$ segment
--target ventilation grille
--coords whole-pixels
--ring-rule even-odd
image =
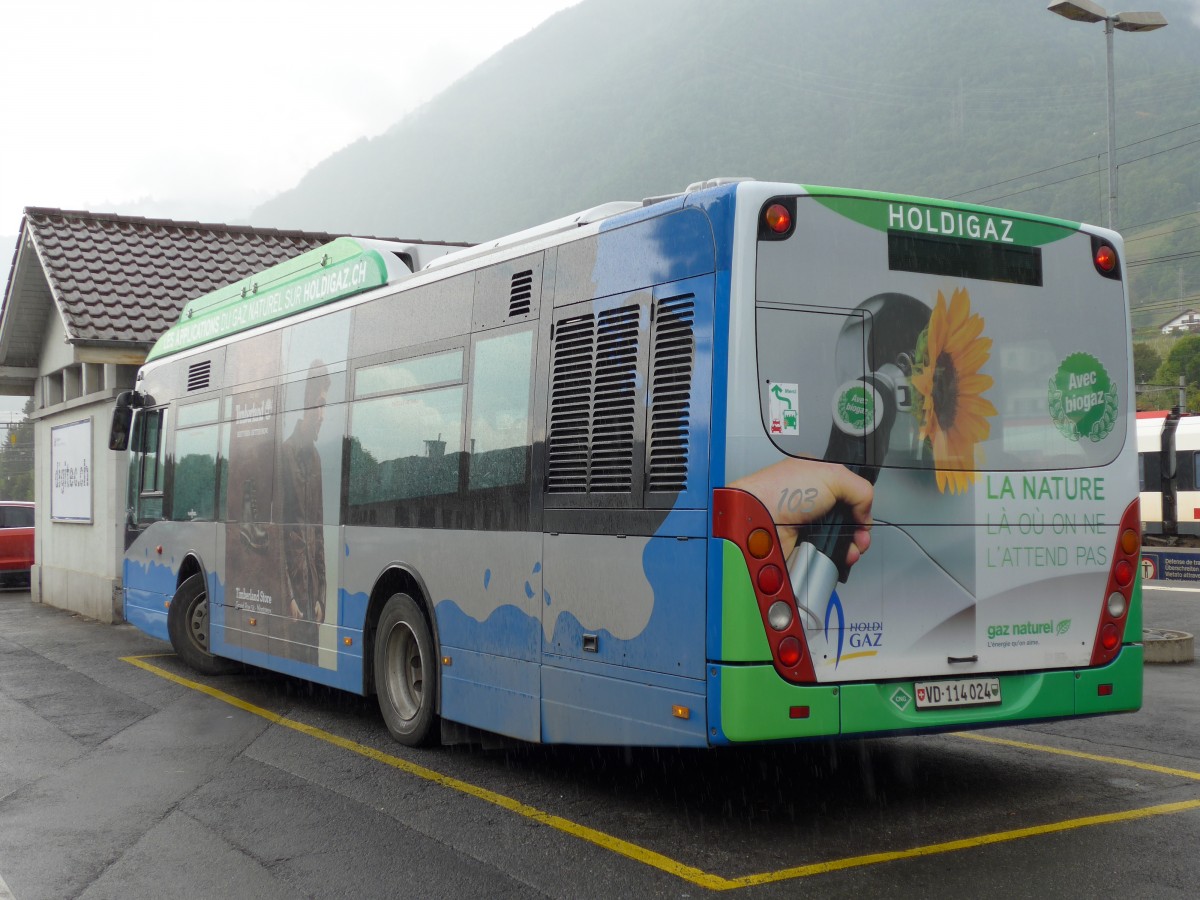
[[[641,315],[637,305],[568,319],[557,323],[553,342],[550,426],[547,467],[547,491],[551,493],[631,493],[633,488],[634,446],[637,410],[638,361]]]
[[[190,392],[208,389],[210,385],[211,365],[211,360],[205,360],[190,365],[188,369],[187,382],[187,391]]]
[[[688,433],[690,426],[690,398],[695,352],[694,326],[695,314],[695,298],[690,294],[660,301],[656,307],[650,366],[650,397],[647,432],[648,453],[646,485],[648,491],[681,491],[686,489],[688,461]]]
[[[511,281],[509,317],[528,315],[531,309],[531,303],[533,283],[533,273],[531,269],[513,274]]]
[[[591,416],[591,394],[595,349],[594,315],[589,315],[563,320],[556,326],[552,354],[551,409],[549,427],[547,471],[547,490],[552,493],[584,493],[587,488],[588,457]]]
[[[590,492],[628,492],[632,491],[639,330],[639,308],[631,307],[602,314],[599,320],[595,385],[592,412],[592,434],[589,485]]]

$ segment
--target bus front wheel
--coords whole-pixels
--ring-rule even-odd
[[[231,670],[228,662],[213,655],[210,650],[209,605],[204,579],[200,573],[189,577],[180,585],[169,606],[167,619],[168,631],[172,646],[183,662],[199,673],[209,675],[223,674]]]
[[[435,734],[436,676],[433,642],[425,615],[414,599],[407,594],[397,593],[388,600],[382,612],[376,631],[374,651],[374,675],[379,707],[389,731],[396,740],[408,746],[421,746],[431,742]]]

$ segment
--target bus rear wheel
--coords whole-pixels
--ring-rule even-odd
[[[434,739],[436,720],[436,675],[433,642],[426,616],[415,600],[407,594],[397,593],[388,600],[383,610],[376,630],[374,649],[374,677],[379,707],[389,731],[398,742],[410,746],[427,745]]]
[[[209,606],[204,579],[201,574],[195,574],[186,579],[179,587],[170,604],[168,612],[168,633],[173,647],[182,660],[190,667],[201,674],[212,675],[228,673],[231,665],[225,660],[214,656],[210,650]]]

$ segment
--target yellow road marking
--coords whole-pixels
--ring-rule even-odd
[[[955,736],[981,742],[1092,761],[1134,768],[1151,772],[1200,781],[1200,772],[1196,772],[1119,758],[1088,753],[995,737],[972,732],[961,732]]]
[[[731,890],[807,877],[814,875],[968,849],[1086,827],[1124,822],[1200,809],[1200,799],[1074,819],[916,847],[905,850],[862,855],[745,876],[728,878],[709,873],[628,841],[541,810],[517,800],[259,707],[218,689],[176,675],[145,661],[165,654],[123,657],[125,662],[184,687],[195,690],[248,713],[428,781],[464,793],[709,890]],[[1089,760],[1125,765],[1165,774],[1200,780],[1198,773],[973,734],[963,733],[958,736],[1024,749],[1061,754]]]
[[[729,880],[728,887],[746,887],[875,864],[951,852],[1086,827],[1134,820],[1200,808],[1200,799],[1107,814],[1092,816],[933,844],[901,851],[884,852],[808,865]]]

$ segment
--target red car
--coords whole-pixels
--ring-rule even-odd
[[[0,501],[0,585],[28,587],[30,583],[30,571],[34,561],[34,503],[19,501]]]

